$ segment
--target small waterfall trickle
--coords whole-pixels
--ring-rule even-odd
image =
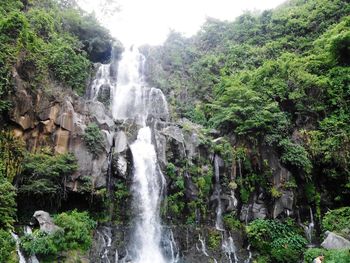
[[[313,213],[311,207],[309,208],[310,214],[310,221],[308,225],[309,226],[303,226],[304,228],[305,235],[308,241],[308,245],[309,247],[313,247],[314,246],[313,241],[313,233],[315,225],[314,222],[314,218]]]
[[[101,89],[101,88],[106,86],[110,87],[114,86],[114,84],[112,80],[111,73],[110,64],[102,64],[98,69],[95,79],[93,81],[88,94],[88,98],[91,100],[97,100],[97,98]]]
[[[111,251],[112,240],[112,236],[111,229],[108,227],[103,227],[97,232],[100,237],[100,238],[102,241],[102,246],[103,248],[101,256],[101,263],[112,263],[109,258],[109,255]]]
[[[209,253],[208,255],[205,243],[205,240],[201,238],[201,235],[199,234],[198,240],[201,246],[200,248],[197,243],[196,246],[197,250],[201,252],[207,257],[209,257]]]
[[[250,263],[252,259],[251,244],[248,244],[247,249],[248,253],[248,257],[245,261],[245,263]]]
[[[216,220],[215,225],[216,229],[220,231],[224,231],[222,215],[222,211],[221,192],[220,178],[219,161],[219,156],[217,155],[215,155],[214,160],[215,180],[215,188],[214,192],[217,199],[216,216]]]
[[[222,244],[222,248],[224,252],[227,256],[229,260],[230,263],[238,263],[237,250],[232,237],[230,233],[229,236],[225,239],[224,239]]]
[[[16,242],[16,250],[18,255],[19,261],[19,263],[27,263],[27,262],[23,254],[20,249],[20,243],[18,235],[17,235],[13,232],[11,232],[12,237],[13,237]]]

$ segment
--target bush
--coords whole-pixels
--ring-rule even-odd
[[[39,230],[34,231],[32,235],[26,235],[21,238],[21,247],[26,254],[31,255],[36,254],[44,257],[52,257],[63,251],[74,250],[87,250],[90,246],[92,242],[92,229],[96,226],[96,222],[90,218],[87,212],[77,212],[75,209],[74,211],[62,213],[54,217],[54,221],[61,229],[52,234],[47,234]]]
[[[54,217],[54,222],[60,227],[64,230],[64,245],[63,250],[71,250],[78,249],[87,250],[90,246],[92,242],[92,238],[91,231],[96,227],[96,222],[90,218],[88,212],[78,212],[75,210],[71,211],[62,213]]]
[[[97,157],[104,150],[103,146],[103,142],[104,142],[102,134],[98,126],[94,123],[90,123],[85,130],[83,137],[85,143],[88,149],[93,155],[95,157]]]
[[[35,230],[32,235],[27,234],[21,238],[21,247],[27,255],[32,255],[37,254],[35,255],[45,256],[54,255],[60,251],[64,242],[64,234],[62,231],[58,231],[53,234],[48,234],[43,232],[39,230]]]
[[[77,91],[77,93],[81,95],[85,92],[86,82],[88,78],[91,64],[84,54],[79,49],[78,43],[73,39],[61,38],[57,38],[48,46],[50,57],[49,55],[48,66],[49,68],[57,80],[62,82]]]
[[[313,263],[313,261],[316,257],[320,256],[324,256],[324,262],[327,263],[349,263],[350,261],[350,252],[347,250],[329,250],[318,248],[309,248],[304,254],[304,262],[307,263]]]
[[[223,218],[224,224],[226,229],[231,230],[229,231],[235,230],[239,230],[242,226],[241,222],[237,219],[235,218],[231,215],[225,215]]]
[[[2,229],[0,229],[0,262],[10,262],[10,261],[11,254],[13,254],[16,248],[16,244],[10,233]]]
[[[293,263],[298,262],[302,254],[307,243],[305,239],[301,236],[297,234],[292,236],[279,238],[274,240],[271,244],[271,257],[277,261],[278,262],[288,262]]]
[[[350,207],[344,207],[328,211],[324,216],[322,220],[322,227],[324,231],[333,231],[341,234],[343,230],[347,229],[350,230]]]
[[[1,173],[0,175],[0,227],[6,229],[11,229],[14,222],[14,218],[16,215],[16,190],[14,186],[4,178],[1,178]],[[1,162],[0,160],[0,164],[1,166]]]
[[[73,154],[64,154],[54,155],[44,149],[39,153],[29,154],[25,157],[22,174],[19,177],[18,191],[20,196],[26,198],[31,197],[41,204],[54,204],[59,206],[61,201],[65,196],[65,182],[68,176],[75,172],[77,168],[76,160]]]
[[[266,255],[272,258],[277,262],[297,262],[303,250],[307,243],[306,239],[299,234],[297,229],[292,222],[287,222],[283,223],[273,220],[258,219],[251,222],[247,227],[247,232],[248,238],[254,248],[258,250],[262,255]]]

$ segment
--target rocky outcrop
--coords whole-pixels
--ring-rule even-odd
[[[44,211],[40,210],[41,211],[36,211],[33,216],[38,222],[40,226],[40,230],[48,234],[52,234],[59,230],[60,230],[60,228],[54,224],[50,214]]]
[[[350,241],[332,232],[327,231],[325,234],[326,234],[326,238],[325,239],[321,244],[322,247],[328,249],[350,249]]]

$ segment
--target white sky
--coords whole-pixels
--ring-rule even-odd
[[[171,28],[188,36],[195,34],[203,23],[206,17],[212,17],[224,20],[232,20],[247,10],[262,10],[274,8],[286,0],[116,0],[119,4],[121,10],[107,20],[106,16],[101,15],[99,7],[100,0],[78,0],[83,8],[89,12],[94,11],[101,20],[104,25],[111,31],[112,35],[123,42],[123,44],[161,44],[166,38]]]

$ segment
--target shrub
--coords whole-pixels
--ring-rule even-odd
[[[18,191],[20,196],[25,198],[30,197],[34,198],[39,204],[53,204],[60,205],[61,200],[65,198],[65,181],[69,175],[71,175],[77,168],[76,159],[73,154],[64,154],[54,155],[47,151],[43,150],[39,153],[29,154],[25,157],[22,174],[19,177]]]
[[[231,231],[233,230],[237,230],[241,228],[242,225],[240,221],[232,216],[233,215],[225,215],[223,218],[224,223],[225,227],[226,228]]]
[[[1,173],[0,176],[0,227],[3,228],[7,229],[11,229],[14,222],[14,218],[16,215],[16,190],[14,186],[4,178],[1,178]],[[0,160],[0,164],[1,166],[1,162]]]
[[[272,258],[277,262],[293,262],[297,262],[299,258],[302,253],[303,249],[307,243],[306,239],[301,236],[292,222],[285,222],[283,223],[273,220],[258,219],[251,222],[247,227],[247,232],[248,238],[254,248],[256,248],[262,255],[266,255]]]
[[[96,222],[90,218],[87,212],[79,212],[75,211],[65,212],[54,217],[54,221],[61,229],[52,234],[47,234],[39,230],[34,231],[32,235],[26,235],[21,238],[21,247],[25,253],[31,255],[36,254],[44,257],[45,258],[54,256],[63,251],[72,250],[76,250],[76,249],[85,251],[89,248],[92,242],[92,229],[96,226]]]
[[[27,234],[21,238],[21,247],[27,255],[32,255],[37,254],[35,255],[45,256],[54,255],[60,251],[62,246],[64,242],[64,233],[61,231],[57,231],[53,234],[48,234],[43,232],[39,230],[35,230],[32,234]]]
[[[221,244],[221,240],[222,240],[220,232],[216,230],[209,230],[208,235],[208,247],[215,250],[219,248]]]
[[[85,143],[88,149],[93,155],[95,157],[97,157],[104,150],[103,145],[103,137],[101,132],[98,126],[94,123],[90,123],[85,130],[83,137]]]
[[[80,212],[73,210],[74,211],[66,212],[62,213],[54,217],[54,222],[60,227],[64,230],[65,250],[70,249],[79,249],[86,250],[91,246],[92,240],[91,231],[96,227],[96,222],[90,218],[88,212]]]
[[[307,243],[305,239],[301,236],[297,234],[295,235],[286,237],[282,237],[274,240],[271,244],[271,257],[277,261],[278,262],[289,262],[291,263],[298,262],[302,254]]]
[[[349,263],[350,261],[350,252],[347,250],[329,250],[318,248],[308,248],[304,254],[304,262],[307,263],[313,263],[313,261],[316,257],[320,256],[324,256],[324,262],[327,263]]]
[[[11,253],[12,255],[16,248],[15,244],[16,244],[10,233],[2,229],[0,229],[0,262],[11,262],[13,261],[10,261]]]
[[[333,231],[341,234],[342,230],[349,229],[350,229],[350,207],[343,207],[341,208],[340,208],[328,211],[324,216],[322,220],[322,227],[324,231]]]

